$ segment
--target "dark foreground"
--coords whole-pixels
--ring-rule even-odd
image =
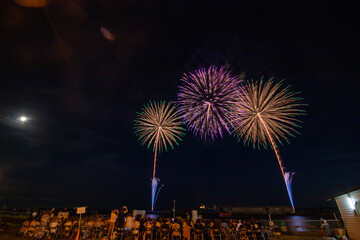
[[[8,231],[4,232],[0,232],[0,240],[35,240],[35,238],[20,237],[16,237],[15,234],[18,230],[17,228],[10,228]],[[303,239],[310,240],[323,240],[326,238],[319,238],[307,236],[298,236],[294,235],[288,236],[289,235],[284,235],[277,238],[279,240],[299,240]],[[63,239],[59,238],[58,240],[69,240],[67,239]]]

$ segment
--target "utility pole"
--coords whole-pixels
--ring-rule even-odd
[[[173,219],[175,219],[176,215],[175,210],[176,212],[175,208],[176,210],[175,206],[176,208],[176,200],[173,200]]]

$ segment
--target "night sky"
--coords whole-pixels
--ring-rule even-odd
[[[126,204],[132,209],[149,209],[153,154],[138,142],[133,130],[136,113],[150,100],[176,100],[179,81],[183,73],[213,64],[226,65],[236,74],[245,73],[246,79],[275,76],[276,80],[286,79],[284,83],[301,92],[308,116],[303,116],[301,134],[279,148],[287,170],[296,172],[293,183],[294,206],[301,207],[327,206],[326,197],[359,185],[360,123],[359,40],[358,14],[353,6],[345,1],[249,1],[245,4],[238,1],[183,1],[53,0],[46,9],[24,8],[9,0],[3,0],[0,5],[0,204],[18,208],[38,206],[45,207],[71,207],[83,205],[99,208],[113,208]],[[230,135],[211,141],[205,141],[187,132],[183,142],[173,150],[160,154],[157,167],[157,175],[165,186],[159,196],[157,209],[170,209],[174,198],[180,208],[194,208],[203,203],[216,204],[277,205],[289,205],[287,193],[273,150],[254,150]],[[117,38],[113,41],[107,40],[100,30],[101,26],[107,29]],[[30,117],[30,122],[18,124],[15,119],[23,114]]]

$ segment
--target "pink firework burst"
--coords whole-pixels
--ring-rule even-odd
[[[239,80],[238,76],[233,76],[230,71],[226,71],[224,67],[219,68],[212,66],[207,69],[203,68],[191,73],[184,74],[181,80],[182,84],[179,86],[178,101],[180,112],[187,125],[188,129],[196,135],[200,135],[203,138],[211,137],[214,140],[219,134],[222,138],[224,131],[231,132],[227,123],[236,105],[236,99],[241,91],[240,84],[241,80]]]

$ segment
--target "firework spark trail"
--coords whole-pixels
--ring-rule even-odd
[[[155,203],[154,199],[156,194],[155,194],[157,186],[158,181],[157,181],[155,177],[156,175],[156,169],[157,153],[157,143],[153,143],[155,144],[154,157],[153,166],[153,170],[152,187],[152,192],[151,196],[152,202],[151,200],[152,204],[152,212],[154,209]],[[156,181],[156,185],[155,187],[155,183]],[[157,137],[158,139],[158,136]]]
[[[279,152],[278,151],[275,143],[265,123],[260,114],[258,114],[258,118],[259,118],[266,132],[268,137],[269,137],[271,143],[277,158],[281,171],[284,178],[285,179],[284,167],[283,167]]]
[[[157,102],[151,102],[143,108],[141,113],[138,113],[137,119],[135,121],[135,132],[142,145],[147,144],[148,149],[152,146],[154,153],[153,169],[152,188],[152,209],[153,211],[156,201],[156,190],[158,179],[156,179],[156,172],[157,154],[165,150],[166,152],[169,145],[173,150],[174,145],[178,145],[184,133],[181,120],[175,105],[171,106],[171,102],[165,104],[165,101]]]
[[[236,105],[236,97],[241,89],[239,85],[241,81],[237,76],[232,76],[230,72],[226,71],[224,67],[219,68],[212,66],[207,69],[203,68],[188,74],[184,74],[181,80],[182,84],[179,88],[178,99],[181,114],[188,127],[195,135],[199,134],[203,138],[211,137],[214,140],[217,135],[223,136],[223,131],[231,132],[227,124],[229,116],[232,112],[232,108]]]
[[[281,139],[285,139],[286,142],[290,142],[287,136],[294,136],[294,133],[299,133],[294,129],[300,126],[296,123],[301,122],[295,116],[304,114],[303,110],[297,108],[302,105],[296,102],[302,99],[295,96],[299,93],[289,91],[289,87],[281,88],[282,83],[273,84],[271,79],[264,84],[262,80],[258,82],[249,81],[238,98],[238,107],[235,109],[236,113],[231,120],[231,124],[234,128],[233,133],[236,134],[239,140],[243,137],[245,145],[251,142],[254,148],[262,146],[266,148],[269,143],[274,151],[284,179],[292,207],[295,212],[291,188],[292,174],[286,172],[281,159],[276,142],[282,144]]]
[[[295,210],[293,201],[292,192],[292,178],[294,174],[294,173],[289,172],[285,172],[285,181],[288,193],[290,200],[291,203],[293,207],[293,211],[295,212]]]
[[[258,112],[258,117],[260,120],[269,138],[273,148],[279,164],[284,180],[287,190],[290,201],[294,212],[295,212],[295,208],[294,206],[291,188],[291,183],[292,177],[290,177],[290,183],[289,180],[289,175],[288,171],[287,173],[284,172],[284,168],[282,164],[281,158],[276,145],[266,125],[266,124],[259,113]]]
[[[158,182],[161,180],[157,178],[156,177],[155,179],[153,174],[152,183],[152,194],[151,198],[152,206],[152,212],[153,210],[154,205],[155,207],[156,199],[156,192],[158,184]]]
[[[158,192],[154,191],[156,192],[155,197],[154,203],[156,203],[158,196],[163,186],[164,188],[164,185],[161,185],[159,189],[156,191]],[[159,180],[157,182],[157,186],[155,187],[158,187],[158,183],[160,182],[160,179],[156,179]]]

